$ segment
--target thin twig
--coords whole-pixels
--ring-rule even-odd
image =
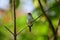
[[[40,0],[38,0],[40,6],[43,13],[46,17],[49,23],[51,29],[54,35],[54,37],[55,39],[53,40],[58,40],[55,38],[57,38],[55,34],[56,33],[53,25],[50,18],[48,16],[44,10]]]
[[[14,33],[4,25],[5,28],[13,35],[14,35]]]
[[[18,35],[27,28],[25,26],[24,28],[20,30],[17,34]]]
[[[44,14],[39,15],[36,19],[35,19],[31,22],[35,22],[38,18],[42,16]]]
[[[15,34],[8,28],[6,28],[8,27],[4,25],[0,23],[2,25],[3,25],[3,27],[7,30],[13,35]]]

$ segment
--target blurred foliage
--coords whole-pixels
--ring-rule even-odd
[[[18,32],[25,27],[27,28],[17,36],[17,40],[48,40],[48,34],[52,36],[53,35],[50,29],[49,28],[49,24],[45,16],[43,15],[38,19],[35,21],[32,27],[32,31],[31,34],[28,30],[28,27],[25,25],[27,25],[26,22],[26,17],[27,19],[26,14],[22,13],[21,12],[19,9],[20,9],[19,5],[20,7],[20,0],[16,0],[16,8],[19,8],[16,10],[19,10],[19,12],[15,13],[18,15],[16,16],[20,16],[16,18],[16,20],[17,32]],[[56,28],[58,24],[58,17],[60,13],[60,6],[58,4],[58,7],[55,1],[56,0],[48,0],[48,5],[47,9],[49,7],[50,8],[52,9],[47,10],[48,14],[51,19],[54,26],[54,28]],[[13,13],[11,13],[10,11],[7,13],[6,14],[3,18],[3,20],[2,18],[3,24],[6,25],[13,33],[14,28],[13,27]],[[12,39],[11,35],[3,26],[3,25],[1,26],[0,27],[0,40],[11,40]],[[33,0],[33,4],[35,9],[33,10],[32,15],[34,19],[38,17],[39,15],[43,14],[40,7],[38,3],[38,0]],[[41,2],[45,10],[46,8],[45,9],[46,6],[46,5],[44,1],[45,0],[41,0]],[[10,5],[12,2],[12,0],[10,0]],[[60,40],[60,37],[58,37],[58,40]],[[27,0],[27,2],[28,2],[28,1]],[[22,5],[22,4],[21,3],[21,5]],[[53,8],[51,8],[51,7],[52,7]]]
[[[18,0],[14,0],[16,1],[15,3],[15,7],[16,9],[19,5],[20,1]],[[10,0],[10,3],[12,7],[12,0]]]
[[[16,0],[16,4],[15,8],[17,8],[19,6],[20,2],[19,0]]]

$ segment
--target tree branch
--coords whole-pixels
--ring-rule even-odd
[[[5,26],[4,25],[5,29],[6,29],[13,35],[15,34],[9,29]]]
[[[44,10],[40,0],[38,0],[38,2],[40,6],[43,13],[47,19],[49,23],[49,24],[54,36],[54,39],[57,40],[55,34],[56,33],[53,25],[50,19]]]
[[[16,2],[15,4],[16,0],[12,0],[13,7],[14,19],[14,40],[16,40],[17,36],[16,35],[16,12],[15,9],[16,11],[15,6]]]
[[[38,18],[42,16],[44,14],[39,15],[36,19],[35,19],[31,22],[35,22]]]
[[[25,27],[16,34],[18,35],[27,28]]]
[[[8,27],[4,25],[0,23],[2,25],[3,25],[3,27],[7,30],[13,35],[15,34],[8,28],[6,28]]]

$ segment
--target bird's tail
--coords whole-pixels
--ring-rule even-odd
[[[31,27],[29,27],[29,32],[31,32]]]

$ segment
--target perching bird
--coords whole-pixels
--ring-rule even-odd
[[[32,23],[33,19],[32,15],[33,14],[29,13],[27,15],[27,24],[29,28],[30,33],[31,32],[31,28],[33,24],[32,25],[33,21]]]

